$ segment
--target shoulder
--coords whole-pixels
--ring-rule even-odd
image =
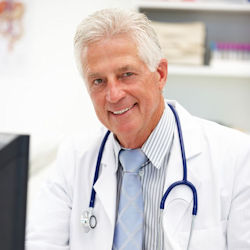
[[[200,126],[203,136],[204,139],[208,142],[224,147],[228,150],[232,150],[236,153],[240,151],[248,151],[249,153],[250,147],[250,137],[249,135],[238,130],[221,125],[215,122],[195,117],[192,118],[200,125]]]
[[[213,146],[217,145],[218,147],[222,147],[227,149],[227,150],[231,149],[237,151],[242,150],[250,150],[250,135],[247,134],[235,129],[224,126],[212,121],[197,117],[192,115],[180,105],[176,103],[177,109],[182,124],[183,130],[190,131],[195,131],[194,135],[195,134],[200,136],[203,143],[213,144]]]
[[[180,119],[184,136],[184,143],[186,143],[187,148],[199,147],[204,156],[208,157],[212,160],[218,162],[215,164],[221,166],[227,165],[227,169],[230,166],[235,169],[240,167],[240,165],[243,167],[250,164],[250,136],[242,132],[219,124],[215,122],[196,117],[192,115],[181,106],[178,103],[176,106]]]
[[[229,128],[211,121],[205,120],[200,118],[194,117],[193,119],[199,124],[202,132],[201,135],[202,135],[201,139],[205,153],[217,168],[214,170],[220,172],[222,177],[225,178],[225,172],[228,176],[233,176],[235,185],[236,188],[238,182],[242,182],[241,185],[246,185],[246,181],[241,181],[250,178],[250,137],[249,135],[235,129]]]
[[[94,132],[89,131],[88,133],[80,133],[70,136],[63,141],[60,146],[58,150],[56,162],[54,172],[58,175],[62,176],[68,183],[74,182],[75,176],[79,170],[79,167],[88,166],[87,162],[93,162],[97,157],[98,152],[102,141],[106,132],[108,130],[102,127]]]
[[[61,144],[58,151],[58,157],[56,158],[64,158],[67,156],[71,156],[71,158],[78,159],[87,154],[89,154],[93,151],[95,151],[99,148],[107,130],[103,127],[101,127],[96,131],[90,131],[86,133],[79,133],[71,136],[65,139]]]

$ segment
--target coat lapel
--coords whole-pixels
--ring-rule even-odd
[[[100,201],[101,204],[104,211],[107,216],[110,223],[110,228],[106,229],[110,231],[110,235],[111,247],[112,243],[114,230],[116,214],[116,202],[117,182],[117,178],[116,174],[117,166],[115,155],[113,147],[113,137],[111,133],[106,143],[101,163],[101,167],[98,179],[94,186],[96,193],[96,201]],[[110,239],[105,239],[108,240]]]
[[[193,204],[193,195],[191,190],[186,185],[181,185],[171,190],[165,202],[165,208],[162,215],[164,233],[165,247],[167,249],[185,249],[188,238],[186,238],[184,243],[176,237],[179,231],[185,231],[189,232],[191,224]],[[197,193],[200,186],[200,182],[195,174],[196,170],[196,166],[193,163],[201,153],[200,128],[194,121],[191,115],[176,103],[171,103],[176,107],[180,120],[183,134],[183,138],[187,162],[187,179],[196,187]],[[168,165],[164,191],[166,191],[171,184],[175,182],[183,179],[183,168],[178,133],[176,128],[174,138]]]

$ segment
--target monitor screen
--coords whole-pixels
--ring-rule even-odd
[[[24,250],[25,225],[26,217],[27,182],[28,172],[29,140],[29,136],[25,135],[21,135],[1,134],[0,132],[0,249],[9,250]]]

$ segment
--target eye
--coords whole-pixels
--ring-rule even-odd
[[[131,72],[127,72],[123,74],[123,77],[128,77],[133,75],[133,73]]]
[[[99,85],[104,81],[101,79],[95,79],[94,81],[93,79],[93,84],[95,85]]]

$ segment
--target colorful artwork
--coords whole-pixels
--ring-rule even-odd
[[[0,39],[2,37],[7,40],[8,48],[9,51],[13,50],[14,45],[17,40],[19,40],[23,33],[22,19],[24,12],[24,4],[20,2],[10,0],[8,1],[0,1]]]

